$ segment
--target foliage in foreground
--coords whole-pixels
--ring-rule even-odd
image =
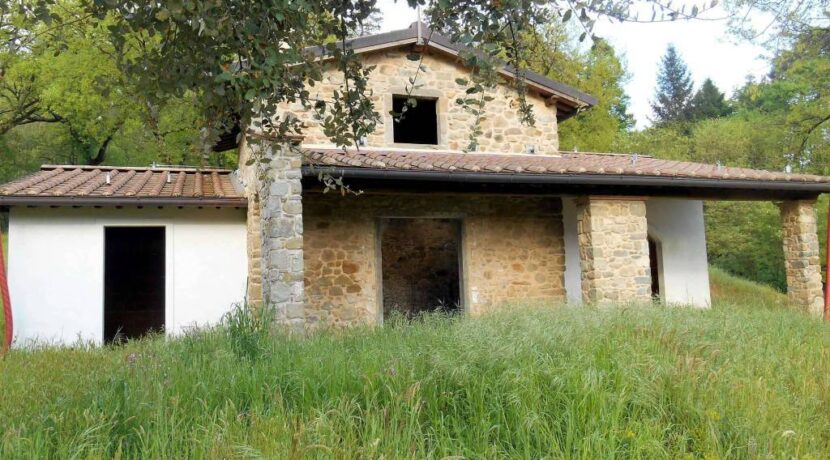
[[[688,454],[713,457],[827,457],[830,442],[830,327],[818,321],[778,307],[719,305],[708,311],[646,307],[618,309],[522,308],[477,319],[430,317],[408,324],[343,331],[320,331],[305,337],[277,332],[259,337],[263,352],[241,360],[224,328],[171,340],[149,339],[118,348],[17,351],[0,364],[0,457],[90,457],[209,458],[252,457],[418,458],[457,455],[476,458],[553,456],[674,458]],[[247,328],[238,322],[238,334]]]

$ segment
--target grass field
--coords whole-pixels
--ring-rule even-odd
[[[173,340],[150,339],[108,349],[15,351],[0,366],[0,458],[363,458],[630,457],[653,458],[827,458],[830,453],[830,326],[776,306],[781,297],[713,272],[714,291],[754,299],[753,306],[729,304],[721,299],[708,311],[646,307],[599,310],[584,308],[515,309],[513,313],[474,318],[428,318],[412,324],[344,331],[323,331],[304,337],[269,332],[259,323],[241,315],[228,327]]]

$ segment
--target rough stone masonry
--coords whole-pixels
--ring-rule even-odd
[[[612,197],[586,197],[579,203],[578,214],[578,236],[582,273],[583,300],[588,303],[602,304],[607,303],[629,302],[638,303],[651,301],[651,285],[646,213],[646,206],[643,199],[631,199]]]
[[[817,232],[817,226],[814,201],[786,201],[780,204],[785,262],[789,302],[803,308],[808,312],[815,315],[821,315],[823,308],[823,298],[819,246]]]
[[[269,180],[260,200],[262,255],[263,297],[267,304],[273,307],[279,321],[299,326],[303,325],[305,320],[304,305],[303,226],[301,170],[302,160],[296,149],[274,146],[268,156],[272,159],[268,165]]]

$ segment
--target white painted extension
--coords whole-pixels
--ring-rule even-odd
[[[104,337],[104,273],[105,227],[163,226],[165,235],[164,323],[167,333],[177,334],[191,327],[216,323],[233,304],[244,300],[247,270],[245,210],[229,208],[182,208],[149,209],[13,207],[10,212],[9,237],[9,278],[17,347],[31,343],[71,344],[80,341],[102,344]]]

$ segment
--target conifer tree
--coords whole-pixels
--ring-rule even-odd
[[[695,94],[690,103],[690,119],[694,121],[713,118],[717,118],[729,115],[731,112],[731,108],[726,102],[724,93],[721,92],[710,78],[707,78],[701,87]]]
[[[653,121],[658,125],[665,125],[689,120],[689,107],[692,96],[693,86],[691,76],[684,62],[673,45],[670,45],[661,61],[661,67],[658,73],[655,100],[650,104],[655,115]]]

